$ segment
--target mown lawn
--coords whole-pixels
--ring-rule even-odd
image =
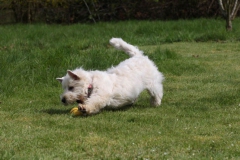
[[[36,24],[32,25],[12,25],[0,26],[0,87],[0,159],[150,159],[240,159],[240,77],[240,51],[239,32],[237,28],[240,24],[239,18],[234,21],[234,30],[230,33],[225,32],[223,20],[212,20],[200,19],[189,21],[170,21],[164,22],[132,21],[108,23],[100,23],[95,25],[85,24],[77,24],[69,26]],[[110,37],[120,37],[142,49],[156,64],[165,77],[164,88],[164,94],[162,105],[156,108],[149,105],[149,95],[143,91],[136,104],[130,107],[119,110],[105,110],[95,116],[71,118],[69,111],[74,105],[65,107],[61,103],[59,97],[62,91],[61,86],[55,78],[65,75],[67,70],[82,66],[86,69],[96,69],[103,70],[127,58],[125,54],[112,48],[108,43]]]

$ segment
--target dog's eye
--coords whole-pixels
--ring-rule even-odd
[[[68,88],[69,91],[73,91],[74,87],[71,86],[69,87]]]

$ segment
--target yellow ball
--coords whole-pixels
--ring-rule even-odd
[[[82,115],[82,111],[81,113],[78,109],[78,107],[73,107],[75,108],[72,108],[70,112],[72,116],[78,116]]]

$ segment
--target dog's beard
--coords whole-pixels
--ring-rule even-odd
[[[85,104],[83,103],[87,100],[87,96],[86,95],[82,95],[81,93],[81,95],[77,95],[71,92],[68,92],[61,96],[61,100],[64,105],[73,104],[75,103],[80,104]]]
[[[77,95],[74,94],[70,92],[69,92],[65,93],[65,94],[61,96],[61,100],[64,105],[72,104],[76,102],[77,100]]]
[[[84,104],[85,100],[86,102],[87,97],[82,95],[78,95],[77,98],[76,102],[79,104],[80,102],[80,104]]]

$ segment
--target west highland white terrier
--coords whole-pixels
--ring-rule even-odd
[[[164,78],[155,65],[148,57],[143,55],[143,51],[141,51],[136,47],[132,45],[127,43],[120,38],[112,38],[109,43],[116,48],[125,52],[131,57],[115,67],[111,67],[105,71],[87,71],[82,68],[78,68],[72,71],[68,69],[66,76],[60,78],[56,78],[61,82],[64,91],[61,97],[61,101],[65,104],[70,104],[76,102],[78,103],[78,107],[81,112],[88,115],[98,113],[102,109],[106,107],[117,108],[128,105],[133,104],[136,100],[139,95],[143,90],[147,89],[151,97],[151,104],[155,106],[160,106],[163,95],[163,87],[162,83]]]

